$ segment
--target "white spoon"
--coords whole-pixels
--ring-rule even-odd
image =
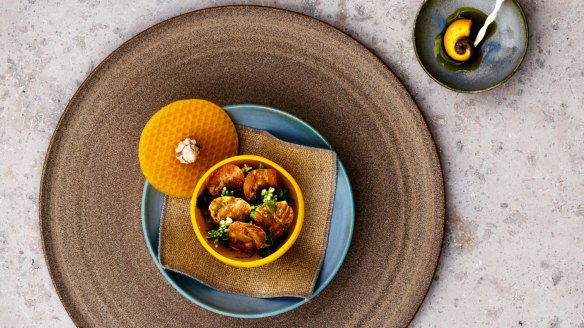
[[[474,47],[477,47],[478,45],[483,39],[486,33],[488,27],[496,18],[497,14],[501,7],[501,4],[505,1],[503,0],[496,0],[495,8],[492,12],[487,18],[484,24],[481,29],[480,29],[474,42]]]

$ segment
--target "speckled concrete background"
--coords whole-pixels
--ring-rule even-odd
[[[584,90],[584,62],[581,51],[584,40],[584,2],[577,0],[537,1],[521,0],[530,24],[530,48],[522,68],[505,86],[490,92],[476,95],[456,94],[438,85],[427,77],[416,61],[411,42],[412,21],[421,2],[408,0],[341,1],[200,1],[189,4],[184,1],[143,1],[127,2],[90,0],[68,1],[3,1],[0,10],[0,321],[2,327],[68,327],[73,326],[54,291],[43,258],[38,229],[37,198],[44,155],[54,127],[68,100],[95,65],[127,39],[157,22],[188,11],[217,5],[251,3],[286,8],[316,17],[344,30],[378,54],[404,82],[415,98],[428,121],[441,153],[447,192],[447,232],[440,264],[429,295],[413,323],[413,327],[584,327]]]

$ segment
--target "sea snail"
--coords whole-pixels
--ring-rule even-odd
[[[472,56],[474,49],[473,42],[469,39],[472,22],[470,19],[458,19],[449,25],[444,35],[444,39],[443,39],[445,51],[453,60],[462,62],[468,60]]]

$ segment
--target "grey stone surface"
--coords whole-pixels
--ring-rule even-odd
[[[0,327],[73,327],[53,288],[44,261],[39,235],[37,208],[40,176],[45,152],[53,130],[67,102],[91,70],[107,55],[131,36],[160,21],[191,10],[218,5],[248,3],[286,8],[319,18],[349,33],[378,54],[404,82],[415,98],[428,121],[439,148],[445,176],[447,196],[447,232],[440,264],[433,285],[412,326],[419,327],[584,327],[584,90],[584,60],[581,48],[584,41],[584,2],[577,0],[536,1],[521,0],[530,24],[530,48],[521,70],[504,86],[485,94],[469,95],[454,93],[436,84],[423,71],[416,61],[411,40],[413,20],[421,1],[397,0],[326,1],[322,0],[228,1],[139,1],[127,2],[90,0],[68,1],[2,1],[0,15]]]

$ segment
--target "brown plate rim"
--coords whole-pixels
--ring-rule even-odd
[[[44,188],[47,168],[52,150],[59,131],[66,116],[82,91],[92,79],[96,72],[109,63],[112,58],[134,42],[153,30],[160,28],[174,20],[199,13],[209,11],[221,10],[227,8],[248,8],[252,7],[279,11],[294,15],[298,15],[315,21],[327,28],[332,28],[346,37],[346,39],[365,49],[372,54],[376,61],[387,69],[403,87],[404,90],[410,97],[422,119],[428,132],[428,135],[433,145],[433,152],[437,161],[437,165],[440,171],[440,179],[441,185],[438,191],[443,201],[442,213],[443,215],[442,236],[439,251],[434,261],[434,270],[433,275],[435,275],[443,249],[444,239],[446,224],[446,194],[444,188],[444,177],[442,164],[440,158],[436,141],[431,131],[427,120],[423,113],[419,108],[413,96],[403,82],[387,64],[371,49],[341,29],[317,18],[298,12],[288,9],[268,6],[254,5],[226,5],[222,6],[215,6],[191,11],[171,17],[153,25],[143,30],[124,42],[102,60],[87,76],[75,92],[67,104],[60,117],[55,127],[45,154],[39,189],[39,204],[38,208],[39,220],[39,228],[43,253],[43,257],[54,289],[69,317],[76,327],[82,327],[76,320],[76,316],[72,315],[69,304],[65,302],[60,290],[55,283],[55,274],[52,267],[48,264],[50,259],[47,256],[47,247],[43,225],[44,218],[43,214],[44,208],[42,200],[45,198]],[[423,297],[409,321],[408,326],[410,325],[419,311],[427,296],[434,280],[430,280]]]

